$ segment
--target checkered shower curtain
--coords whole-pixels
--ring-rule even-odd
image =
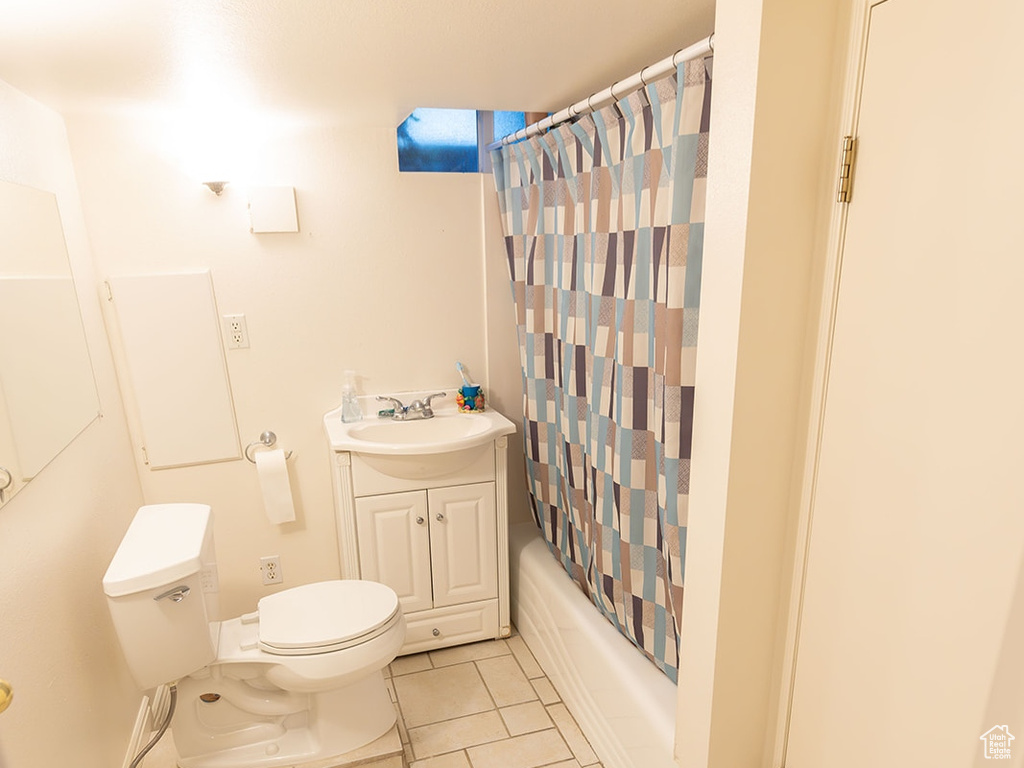
[[[524,418],[528,479],[535,518],[556,557],[599,610],[671,679],[676,680],[683,583],[695,358],[699,304],[710,102],[709,59],[681,63],[676,73],[592,115],[491,153],[514,297],[524,385]]]

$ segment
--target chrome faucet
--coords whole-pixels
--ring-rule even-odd
[[[432,399],[436,397],[446,397],[446,392],[432,393],[423,400],[414,400],[410,405],[406,406],[395,397],[378,395],[376,399],[380,401],[387,401],[392,403],[394,407],[393,415],[381,414],[386,418],[390,417],[394,420],[416,420],[433,418],[434,414],[431,404]]]

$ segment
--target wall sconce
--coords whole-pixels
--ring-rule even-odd
[[[220,196],[224,189],[224,187],[230,182],[224,181],[206,181],[208,182],[203,182],[215,195]]]

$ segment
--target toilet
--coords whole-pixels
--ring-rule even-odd
[[[113,621],[129,670],[142,690],[176,682],[177,702],[171,728],[181,768],[261,768],[324,761],[363,746],[388,732],[396,723],[396,713],[381,672],[395,657],[405,638],[405,623],[395,592],[381,583],[358,580],[331,580],[283,590],[260,599],[256,612],[217,622],[218,583],[210,506],[180,502],[140,507],[102,579]]]

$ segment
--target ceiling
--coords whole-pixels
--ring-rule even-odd
[[[712,33],[715,0],[396,0],[0,0],[0,79],[64,114],[129,107],[171,105],[195,99],[242,101],[252,107],[302,115],[358,113],[361,109],[393,109],[398,120],[416,106],[553,111],[584,97]]]

